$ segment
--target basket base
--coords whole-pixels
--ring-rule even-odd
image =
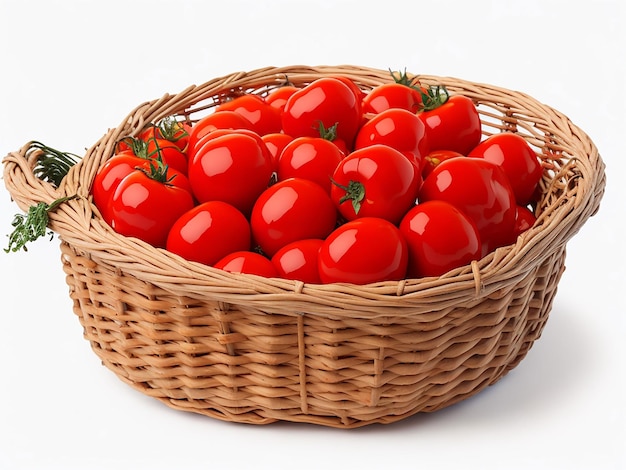
[[[383,319],[326,318],[316,315],[288,315],[254,311],[209,299],[203,302],[176,298],[156,286],[125,274],[121,269],[93,259],[91,255],[61,243],[62,259],[75,311],[94,352],[121,380],[172,408],[233,422],[264,425],[278,421],[303,422],[339,428],[354,428],[376,423],[389,424],[421,412],[433,412],[465,399],[492,385],[520,363],[544,328],[564,265],[565,249],[555,254],[522,279],[480,301],[480,315],[471,305],[452,309],[436,322],[421,323],[406,315]]]

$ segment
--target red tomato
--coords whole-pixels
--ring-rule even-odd
[[[165,139],[175,144],[181,151],[185,151],[187,146],[191,125],[185,122],[178,121],[170,117],[166,117],[157,124],[151,124],[142,131],[139,137],[140,139],[145,141],[151,138]]]
[[[118,140],[115,145],[113,155],[124,154],[130,153],[141,158],[147,158],[145,141],[139,138],[127,136],[122,139]]]
[[[531,202],[538,183],[542,175],[542,167],[534,151],[523,137],[510,131],[492,135],[484,140],[468,153],[468,157],[482,158],[502,167],[510,181],[516,197],[517,204],[523,206]]]
[[[279,277],[292,280],[298,280],[307,283],[320,284],[321,280],[319,276],[318,265],[318,260],[320,248],[323,242],[323,239],[305,239],[295,241],[286,245],[276,252],[271,260],[275,267]]]
[[[266,103],[282,112],[289,97],[300,89],[292,85],[285,85],[271,91],[265,98]]]
[[[330,77],[341,81],[350,88],[360,104],[361,104],[365,96],[365,92],[351,79],[345,76],[339,75],[332,75]]]
[[[423,111],[418,113],[418,117],[424,122],[430,150],[453,150],[465,155],[479,143],[482,136],[481,132],[482,126],[477,108],[470,98],[460,95],[449,96],[444,87],[431,87],[423,102]]]
[[[536,222],[536,217],[532,211],[527,207],[518,205],[516,208],[516,214],[514,230],[513,238],[515,239],[524,232],[531,228]]]
[[[406,275],[408,263],[408,246],[399,229],[387,220],[373,217],[363,217],[343,224],[333,231],[325,240],[320,248],[318,264],[319,274],[323,283],[333,283],[337,282],[357,284],[367,284],[377,282],[403,279]]]
[[[267,189],[260,195],[253,208],[250,220],[253,237],[265,254],[271,258],[281,248],[294,241],[312,238],[324,238],[334,229],[337,219],[337,212],[331,198],[322,187],[315,183],[301,178],[292,178],[278,182]]]
[[[194,206],[194,201],[192,196],[188,191],[167,182],[169,176],[164,166],[161,165],[151,173],[138,170],[132,172],[120,181],[111,199],[111,225],[113,229],[122,235],[138,238],[156,247],[165,248],[169,229],[179,217]]]
[[[245,135],[255,140],[264,152],[270,153],[268,150],[264,140],[254,131],[247,129],[216,129],[202,136],[199,141],[196,142],[193,148],[188,151],[188,164],[191,165],[198,156],[203,154],[202,148],[207,142],[216,138],[234,134],[239,135]]]
[[[138,137],[140,140],[145,141],[152,138],[156,138],[163,139],[163,137],[159,128],[156,124],[151,123],[144,127],[144,128],[141,132]]]
[[[424,181],[419,194],[420,203],[435,200],[442,200],[450,203],[466,214],[475,224],[480,234],[480,238],[483,246],[482,257],[499,246],[510,244],[515,221],[515,198],[510,184],[506,175],[500,167],[483,159],[459,157],[447,160],[439,164]]]
[[[195,149],[190,155],[189,170],[189,179],[196,199],[200,202],[219,200],[231,204],[248,216],[256,199],[268,187],[273,171],[273,167],[270,155],[259,136],[251,132],[244,132],[232,131],[208,140],[199,149]]]
[[[179,173],[187,174],[187,160],[186,153],[180,150],[176,144],[165,139],[151,137],[146,140],[128,137],[117,143],[117,148],[127,148],[121,152],[131,152],[138,157],[145,159],[150,159],[154,160],[161,158],[164,164],[171,168],[176,169]]]
[[[464,156],[458,152],[450,150],[435,150],[428,153],[424,158],[422,168],[422,176],[424,180],[432,171],[435,167],[443,161],[453,158],[460,157]]]
[[[229,110],[225,110],[221,112],[214,112],[202,118],[193,125],[189,133],[187,152],[193,151],[196,144],[203,136],[217,129],[246,129],[253,130],[253,124],[240,114]]]
[[[98,208],[104,220],[111,225],[111,213],[110,200],[120,181],[139,167],[143,167],[146,160],[136,156],[129,149],[114,156],[105,162],[95,175],[91,190],[93,197],[93,202]]]
[[[318,126],[318,133],[317,137],[327,140],[331,142],[337,146],[344,156],[348,154],[349,150],[347,145],[345,141],[337,137],[337,129],[338,123],[328,128],[326,128],[321,122]]]
[[[188,260],[194,261],[208,265],[212,265],[228,254],[236,251],[247,250],[251,249],[251,233],[249,222],[241,212],[230,204],[220,201],[210,201],[198,205],[186,212],[176,220],[169,232],[166,245],[167,250],[179,255]]]
[[[183,122],[174,120],[165,120],[158,125],[164,138],[173,142],[183,151],[186,151],[189,139],[189,134],[191,130],[191,124],[187,122]]]
[[[468,264],[473,260],[479,260],[482,254],[482,247],[478,230],[473,221],[450,203],[438,200],[431,200],[417,205],[410,210],[403,219],[399,227],[402,234],[407,242],[409,251],[409,259],[408,276],[414,278],[439,276],[455,268]]]
[[[423,157],[427,154],[429,149],[425,126],[421,120],[413,113],[404,109],[392,108],[380,112],[364,124],[360,129],[356,137],[354,148],[356,150],[376,144],[382,144],[387,145],[403,153],[409,160],[413,161],[417,168],[421,169]]]
[[[175,144],[168,140],[159,138],[150,138],[145,141],[145,155],[149,158],[157,159],[160,156],[162,160],[167,166],[176,170],[186,175],[188,171],[187,155]]]
[[[277,167],[277,176],[279,181],[295,177],[307,179],[320,185],[330,194],[331,188],[331,179],[335,170],[346,155],[332,142],[320,137],[298,137],[285,146],[279,157]]]
[[[191,185],[188,178],[185,174],[181,172],[176,169],[168,167],[167,172],[168,184],[185,190],[193,196]],[[158,167],[158,162],[149,159],[144,162],[143,169],[149,173],[154,170],[154,168]]]
[[[401,73],[399,77],[392,73],[395,82],[386,83],[376,86],[363,98],[363,112],[377,114],[388,109],[395,108],[404,109],[416,114],[419,110],[422,102],[422,90],[417,81],[408,77],[405,73]]]
[[[351,88],[341,80],[335,78],[325,77],[316,80],[296,92],[288,99],[282,114],[282,128],[285,133],[294,137],[308,136],[313,137],[319,137],[318,130],[321,123],[326,129],[337,124],[337,137],[345,142],[347,146],[351,147],[361,123],[361,103]]]
[[[377,114],[388,109],[397,108],[406,110],[415,113],[418,111],[421,103],[421,96],[418,90],[398,83],[386,83],[373,88],[371,92],[367,94],[363,101],[363,112]]]
[[[136,156],[129,150],[116,154],[103,165],[98,171],[95,176],[91,191],[94,203],[98,208],[104,220],[111,225],[111,208],[110,201],[115,191],[121,180],[129,174],[140,168],[150,172],[150,163],[158,166],[158,162]],[[191,193],[191,186],[185,174],[181,173],[176,170],[169,168],[167,173],[170,184],[186,190]]]
[[[379,217],[398,224],[403,216],[416,202],[421,181],[421,175],[415,166],[401,152],[385,145],[377,144],[356,150],[343,159],[337,167],[333,175],[333,184],[331,190],[331,197],[343,217],[347,220],[351,220],[361,217]]]
[[[269,152],[275,168],[276,170],[278,162],[278,159],[282,151],[288,143],[294,140],[293,137],[283,133],[269,133],[271,134],[266,134],[261,137]]]
[[[262,97],[252,94],[243,94],[229,101],[222,103],[216,108],[216,112],[227,110],[233,111],[241,115],[249,121],[252,125],[252,130],[261,135],[272,133],[280,132],[282,128],[281,116],[281,112],[267,103]]]
[[[228,272],[242,274],[251,274],[269,278],[278,277],[276,269],[269,259],[258,253],[251,251],[239,251],[227,255],[216,263],[214,267]]]

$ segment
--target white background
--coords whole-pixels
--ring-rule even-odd
[[[26,253],[0,254],[0,469],[176,469],[223,468],[500,469],[624,469],[626,436],[624,400],[625,302],[624,208],[625,62],[622,46],[626,17],[622,0],[443,1],[439,2],[363,0],[163,1],[0,0],[0,157],[33,139],[79,154],[141,103],[232,72],[272,65],[352,64],[463,78],[523,91],[563,112],[592,137],[607,165],[608,185],[601,209],[568,244],[567,267],[545,332],[521,364],[498,384],[459,404],[433,414],[416,416],[393,425],[347,430],[283,423],[265,426],[234,424],[172,410],[123,384],[93,354],[72,311],[59,259],[58,242],[38,241]],[[0,187],[0,240],[5,248],[13,214],[17,211],[2,183]]]

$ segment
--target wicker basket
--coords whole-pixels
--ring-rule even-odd
[[[450,92],[472,97],[480,110],[484,136],[503,131],[519,132],[533,147],[543,162],[542,195],[537,208],[538,222],[512,246],[501,248],[483,259],[440,277],[363,286],[343,285],[308,285],[301,282],[232,274],[192,262],[134,239],[121,237],[103,222],[88,193],[98,168],[111,156],[116,140],[137,132],[147,123],[175,114],[193,121],[209,110],[222,95],[239,91],[265,93],[288,80],[299,86],[325,75],[346,75],[366,90],[391,79],[387,71],[351,66],[293,66],[234,73],[136,107],[118,127],[107,132],[69,173],[58,188],[33,176],[33,169],[41,152],[26,146],[4,158],[5,185],[21,209],[67,195],[79,194],[50,215],[50,228],[60,235],[62,260],[76,314],[84,328],[84,335],[105,366],[134,388],[175,408],[234,422],[263,424],[280,420],[352,428],[374,423],[392,423],[419,412],[435,411],[465,399],[499,380],[522,360],[545,326],[564,266],[566,243],[599,208],[605,185],[604,163],[587,135],[557,111],[521,93],[452,78],[420,76],[422,84],[444,84]]]

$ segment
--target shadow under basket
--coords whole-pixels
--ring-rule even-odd
[[[51,213],[49,227],[61,236],[61,257],[75,311],[94,352],[123,382],[171,407],[233,422],[263,424],[279,421],[303,422],[348,429],[375,423],[391,423],[420,412],[433,412],[471,396],[499,380],[519,363],[543,332],[565,264],[566,243],[599,208],[605,185],[604,165],[593,142],[563,114],[522,93],[448,77],[418,76],[423,85],[445,85],[449,91],[470,97],[480,110],[484,137],[503,131],[518,133],[532,146],[543,165],[536,224],[510,246],[500,248],[479,261],[436,278],[414,279],[361,286],[337,284],[311,285],[295,281],[234,274],[184,260],[172,253],[115,233],[100,217],[89,192],[97,170],[111,157],[116,142],[123,137],[138,134],[145,125],[171,115],[193,122],[209,112],[225,96],[244,92],[265,95],[287,81],[300,87],[322,76],[345,76],[365,90],[392,80],[388,71],[354,66],[286,66],[234,73],[137,106],[124,120],[91,147],[57,187],[33,175],[41,151],[28,144],[3,159],[6,188],[23,211],[40,202],[50,203],[61,197],[78,194]]]

